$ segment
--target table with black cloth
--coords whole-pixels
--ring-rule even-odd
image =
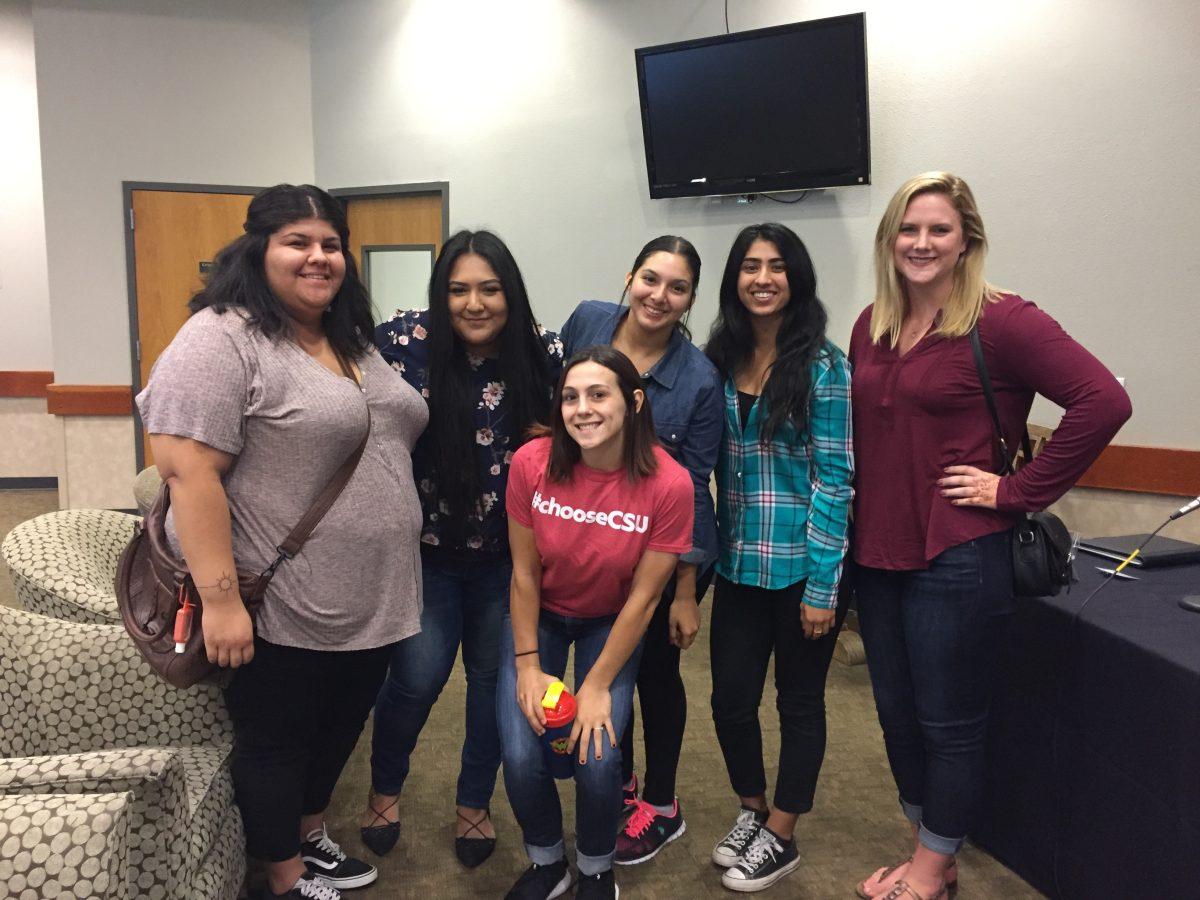
[[[1200,615],[1178,607],[1180,597],[1200,594],[1200,565],[1132,571],[1139,581],[1113,580],[1074,618],[1084,600],[1104,579],[1094,568],[1103,561],[1082,553],[1075,562],[1080,581],[1060,597],[1020,601],[1006,645],[990,723],[988,784],[979,823],[972,836],[976,843],[1050,897],[1066,900],[1139,900],[1143,898],[1200,898]]]

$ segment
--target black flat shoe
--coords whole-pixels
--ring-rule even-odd
[[[364,845],[377,855],[384,856],[392,850],[398,841],[400,835],[401,827],[399,822],[388,822],[383,815],[398,804],[399,797],[382,811],[376,809],[373,804],[374,794],[372,793],[368,801],[368,807],[375,817],[375,821],[383,822],[383,824],[374,824],[360,828],[360,836]]]
[[[455,855],[464,866],[471,868],[477,867],[492,855],[496,844],[496,838],[484,836],[478,826],[484,821],[490,819],[490,810],[485,809],[482,817],[478,820],[473,822],[458,812],[458,817],[469,824],[467,835],[455,838]],[[472,837],[468,836],[472,830],[479,833],[480,837]]]

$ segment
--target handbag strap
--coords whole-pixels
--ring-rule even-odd
[[[1003,475],[1011,475],[1015,473],[1015,454],[1010,456],[997,409],[993,389],[983,353],[977,324],[970,330],[970,337],[976,369],[979,375],[983,391],[995,431],[1003,462]],[[1032,460],[1032,450],[1027,427],[1022,432],[1022,445],[1026,462]]]
[[[321,520],[341,494],[353,475],[364,453],[370,437],[371,427],[370,403],[366,403],[367,429],[360,443],[335,472],[301,519],[277,547],[278,556],[263,574],[270,578],[281,563],[296,556]],[[361,388],[361,378],[356,370],[339,356],[339,362],[345,375]]]

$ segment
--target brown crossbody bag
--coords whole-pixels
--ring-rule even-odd
[[[154,672],[174,687],[184,688],[205,680],[221,681],[232,672],[209,662],[203,638],[201,597],[184,562],[172,552],[165,528],[170,501],[169,486],[164,482],[153,504],[120,556],[115,582],[118,605],[125,628]],[[238,592],[252,618],[263,601],[268,586],[278,567],[298,554],[309,537],[350,480],[366,448],[371,428],[369,404],[367,432],[355,450],[347,457],[294,528],[277,547],[277,557],[262,573],[237,568]],[[191,615],[190,627],[177,644],[176,624],[179,614]],[[342,363],[348,377],[353,377]]]

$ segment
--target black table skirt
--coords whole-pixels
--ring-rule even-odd
[[[1200,594],[1200,565],[1134,572],[1140,581],[1113,580],[1073,619],[1085,598],[1102,580],[1091,557],[1080,556],[1076,568],[1081,580],[1068,595],[1021,602],[1006,647],[990,725],[988,783],[984,806],[972,836],[977,843],[1048,896],[1065,900],[1136,900],[1161,897],[1200,898],[1200,615],[1180,609],[1176,602],[1184,595]]]

